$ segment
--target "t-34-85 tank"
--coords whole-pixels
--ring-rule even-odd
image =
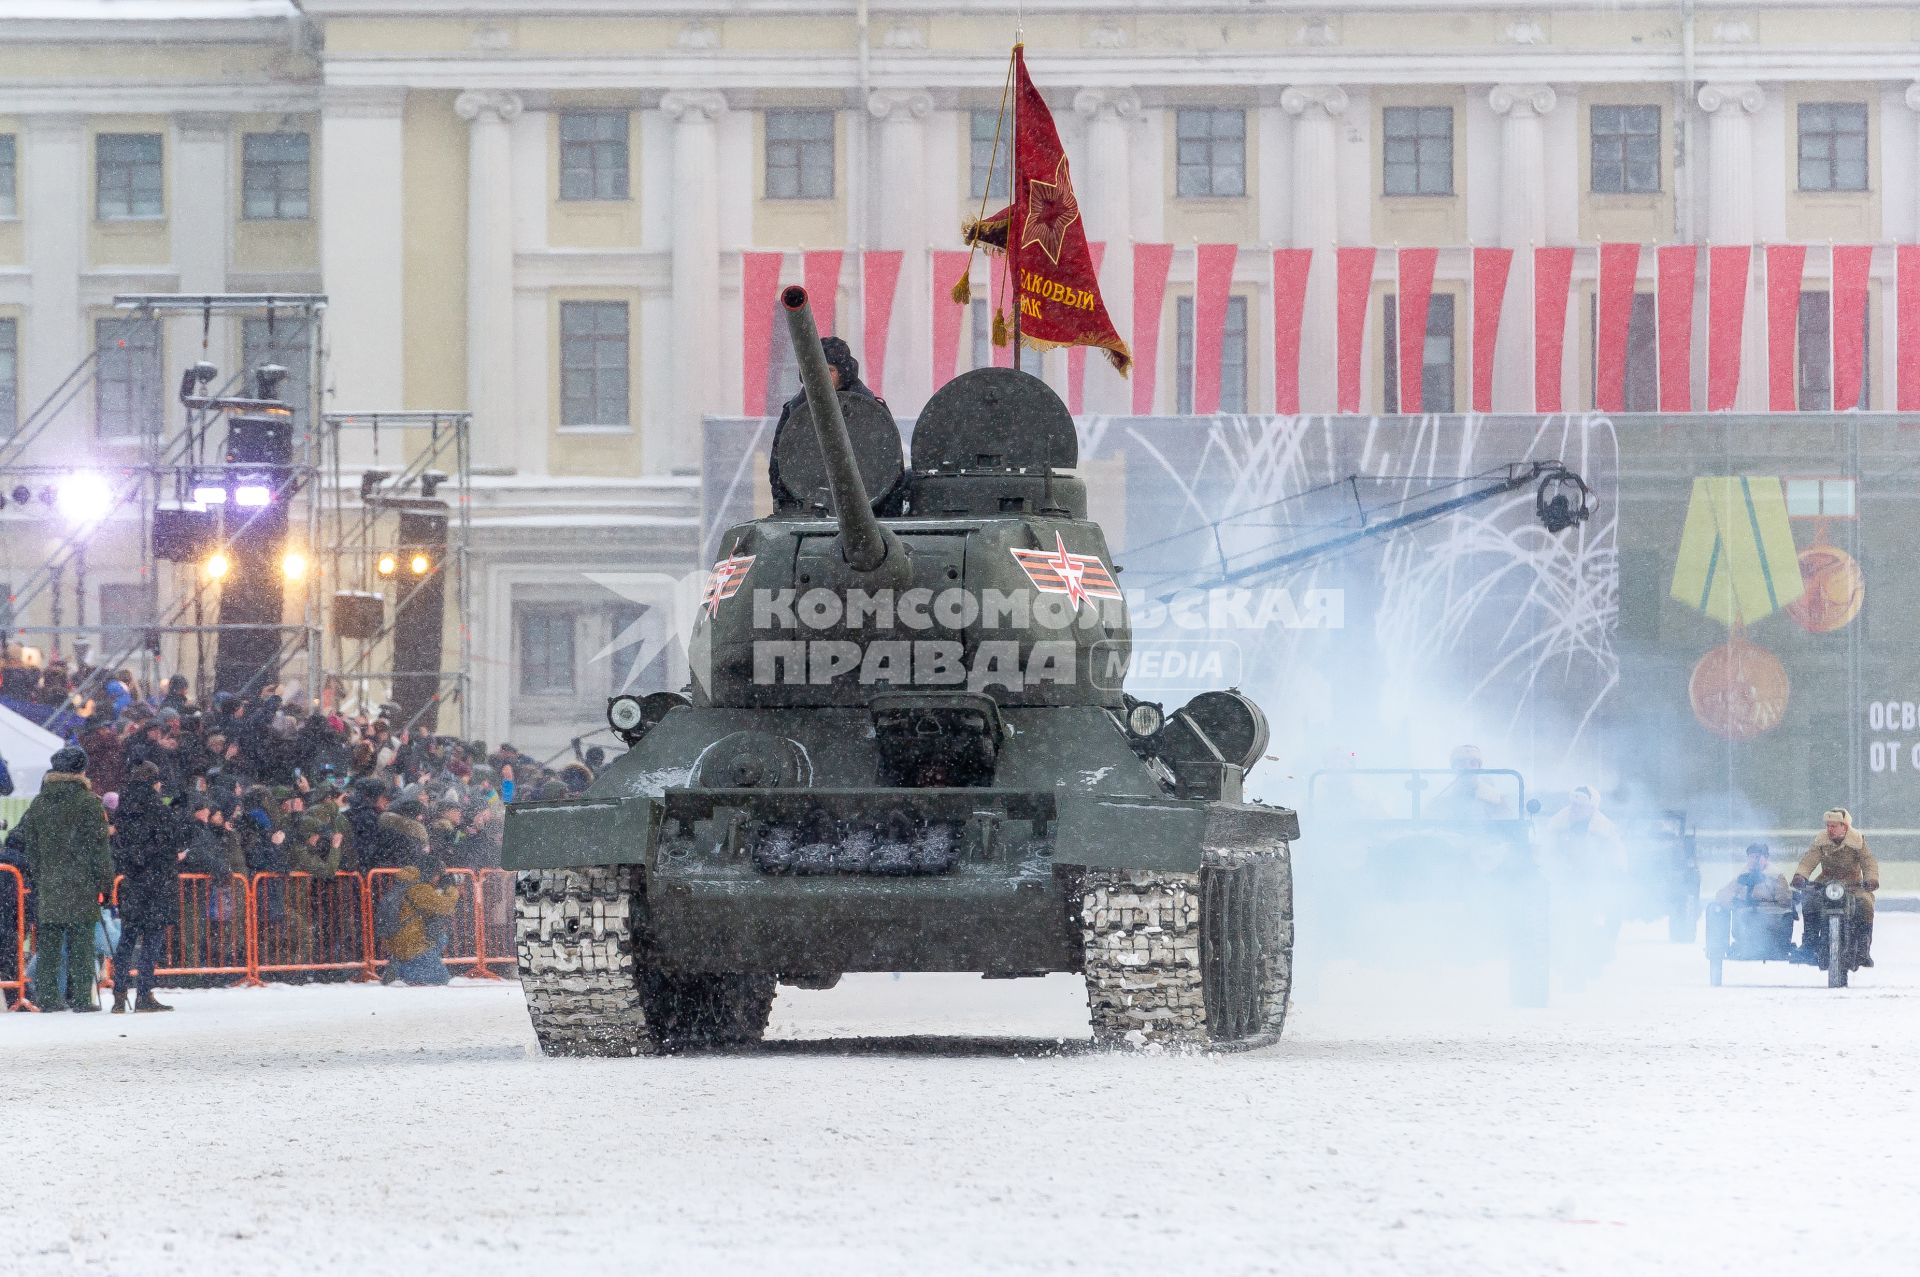
[[[1236,691],[1206,692],[1170,715],[1120,690],[1131,636],[1101,527],[1088,519],[1076,443],[1072,417],[1044,382],[1013,370],[981,369],[952,380],[922,410],[907,466],[895,421],[878,401],[835,391],[803,289],[782,293],[807,396],[773,447],[774,514],[726,532],[690,645],[691,693],[614,698],[608,721],[630,747],[580,800],[513,804],[507,815],[504,862],[517,871],[518,962],[533,1025],[547,1053],[625,1055],[759,1040],[779,983],[824,988],[849,971],[979,972],[994,977],[1084,972],[1095,1039],[1115,1043],[1262,1044],[1281,1032],[1291,975],[1291,810],[1242,801],[1242,778],[1266,748],[1262,714]]]

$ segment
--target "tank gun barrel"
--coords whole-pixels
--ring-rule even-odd
[[[826,358],[804,288],[792,285],[782,291],[781,300],[814,427],[823,456],[839,526],[844,556],[849,566],[860,572],[872,572],[899,550],[891,533],[877,521],[860,474]]]

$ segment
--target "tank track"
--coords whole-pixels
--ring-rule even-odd
[[[1084,881],[1081,913],[1084,970],[1095,1043],[1110,1046],[1174,1046],[1212,1050],[1251,1049],[1276,1042],[1283,1028],[1290,991],[1293,935],[1291,881],[1287,847],[1236,855],[1209,853],[1199,874],[1090,869]]]
[[[515,896],[518,967],[532,1025],[544,1054],[576,1056],[633,1056],[657,1054],[662,1046],[648,1019],[642,993],[634,911],[640,870],[632,865],[525,871],[517,877]]]

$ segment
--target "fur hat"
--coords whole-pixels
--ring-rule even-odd
[[[49,762],[49,770],[53,772],[74,774],[84,772],[88,763],[86,752],[78,746],[66,746],[54,752]]]
[[[1823,821],[1830,823],[1836,822],[1844,824],[1851,828],[1853,821],[1850,811],[1843,807],[1836,807],[1825,811]]]

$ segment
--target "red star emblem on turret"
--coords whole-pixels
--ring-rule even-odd
[[[1028,180],[1028,203],[1020,249],[1038,245],[1053,264],[1058,265],[1067,230],[1079,219],[1078,203],[1070,184],[1067,159],[1061,155],[1051,183],[1036,178]]]

